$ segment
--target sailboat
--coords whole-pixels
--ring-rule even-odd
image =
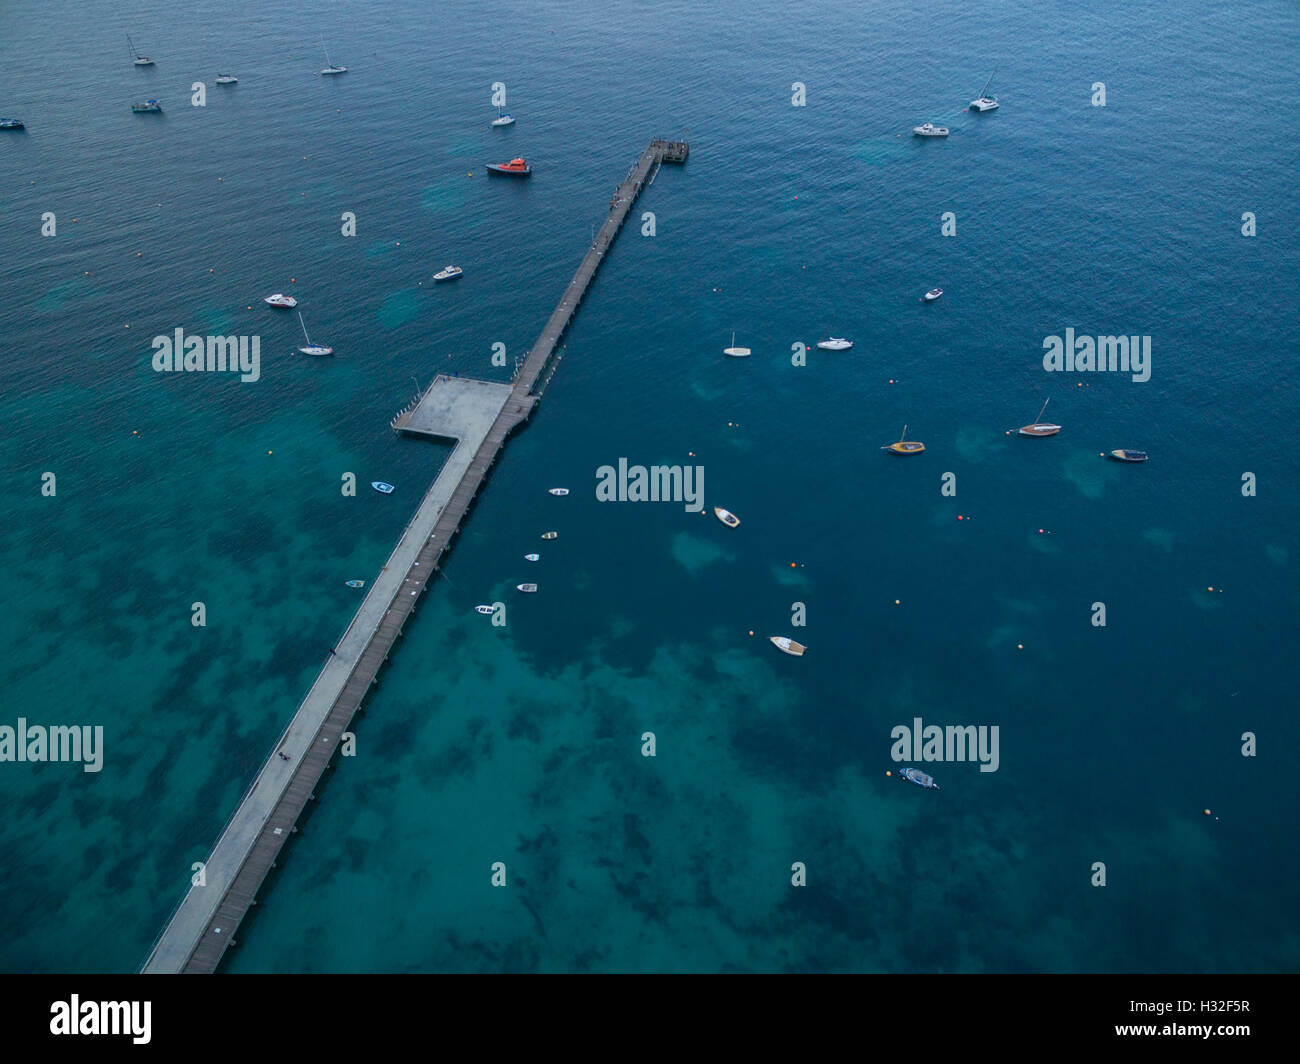
[[[1044,402],[1039,414],[1033,423],[1022,427],[1017,432],[1022,435],[1038,437],[1053,435],[1059,433],[1061,426],[1040,421],[1050,399]]]
[[[298,351],[307,355],[319,356],[332,355],[334,350],[330,347],[322,345],[317,345],[312,343],[305,327],[305,323],[300,310],[298,313],[307,344],[298,348]]]
[[[903,455],[919,453],[925,451],[925,445],[917,441],[906,441],[907,426],[905,425],[899,441],[882,447],[882,449],[897,454]]]
[[[994,71],[989,77],[981,91],[979,97],[971,102],[969,106],[971,111],[981,112],[985,112],[994,110],[998,108],[999,104],[996,98],[987,95],[987,89],[996,71]]]
[[[137,66],[145,66],[154,65],[154,61],[149,57],[140,55],[135,49],[134,45],[129,35],[127,35],[128,43],[133,56],[133,64]]]
[[[751,355],[751,349],[746,347],[739,347],[735,346],[735,330],[733,330],[731,342],[731,346],[724,349],[724,354],[731,357],[747,357]]]
[[[515,123],[515,118],[502,110],[500,110],[497,117],[490,123],[494,127],[503,127]]]
[[[335,75],[347,72],[347,68],[343,66],[337,66],[333,65],[329,58],[327,49],[322,36],[321,39],[322,47],[326,60],[326,67],[318,73],[323,76],[328,75]]]

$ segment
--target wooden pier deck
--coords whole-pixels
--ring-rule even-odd
[[[159,936],[142,970],[146,973],[214,973],[277,858],[336,753],[341,740],[441,562],[511,432],[529,418],[554,370],[543,377],[560,341],[639,194],[663,162],[685,162],[690,150],[685,143],[653,139],[615,191],[608,215],[548,321],[516,373],[507,398],[485,389],[480,401],[496,412],[485,432],[472,416],[445,425],[416,417],[420,407],[447,379],[440,377],[392,422],[394,430],[446,436],[458,441],[311,689],[227,824],[205,864],[206,885],[191,886]]]

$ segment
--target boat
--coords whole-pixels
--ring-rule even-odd
[[[132,103],[131,108],[134,113],[161,113],[162,109],[158,100],[154,99],[150,99],[142,103]]]
[[[833,337],[817,343],[819,349],[836,351],[849,349],[853,347],[853,342],[846,339]]]
[[[1022,427],[1017,431],[1022,435],[1039,437],[1053,435],[1059,433],[1061,426],[1054,424],[1041,422],[1041,417],[1051,399],[1047,399],[1044,403],[1042,408],[1034,423]]]
[[[802,656],[805,652],[807,648],[803,645],[787,637],[783,637],[771,636],[769,641],[785,653],[794,656]]]
[[[134,45],[129,35],[127,35],[128,42],[133,58],[133,65],[140,66],[146,66],[153,65],[154,61],[149,57],[140,55],[135,49]]]
[[[524,593],[536,593],[538,590],[538,585],[534,583],[522,583],[517,586],[517,590]]]
[[[335,75],[347,72],[347,68],[343,66],[336,66],[330,61],[326,47],[322,35],[321,42],[326,61],[326,66],[318,73],[323,76]]]
[[[1148,460],[1148,454],[1143,451],[1127,449],[1117,449],[1110,452],[1110,456],[1120,461],[1129,462],[1144,462]]]
[[[940,288],[935,288],[928,291],[923,297],[925,301],[932,301],[936,300],[943,295],[943,290]]]
[[[739,347],[735,346],[735,332],[733,329],[731,344],[733,345],[723,349],[723,353],[728,356],[733,357],[747,357],[751,355],[751,349],[746,347]]]
[[[714,512],[718,519],[727,526],[733,528],[737,527],[740,523],[739,519],[729,511],[720,507],[715,507]]]
[[[946,137],[950,134],[948,127],[937,126],[930,122],[927,122],[919,126],[913,128],[914,135],[924,137]]]
[[[280,293],[276,293],[264,298],[264,302],[272,307],[281,308],[293,308],[297,306],[297,302],[296,298]]]
[[[25,128],[24,124],[21,120],[13,118],[0,119],[0,130],[21,130]]]
[[[903,454],[903,455],[920,453],[925,450],[925,445],[921,442],[905,440],[907,427],[905,424],[903,432],[898,441],[890,445],[883,446],[882,449],[897,454]]]
[[[486,615],[494,613],[494,607],[490,605],[478,605],[474,608],[477,613]]]
[[[979,97],[972,101],[969,106],[970,110],[978,112],[985,112],[995,110],[999,107],[997,99],[988,95],[987,90],[988,86],[992,79],[993,75],[991,73],[980,93]]]
[[[568,488],[554,488],[548,489],[548,493],[554,496],[566,496],[570,493]]]
[[[375,481],[370,484],[375,490],[385,494],[391,494],[395,489],[393,485],[380,481]]]
[[[501,164],[487,164],[486,168],[490,173],[511,176],[530,176],[531,168],[523,158],[516,158],[507,163]]]
[[[504,127],[512,124],[516,121],[511,115],[503,111],[499,111],[498,117],[491,122],[491,126],[496,127]]]
[[[350,580],[346,582],[346,586],[350,588],[359,588],[363,587],[365,582],[362,580]]]
[[[312,343],[305,327],[301,312],[298,312],[303,331],[307,342],[305,346],[298,347],[298,351],[306,355],[319,356],[333,355],[333,348],[326,346]]]
[[[218,74],[215,80],[215,84],[222,85],[235,84],[238,82],[238,78],[232,75],[226,74]]]
[[[433,280],[440,282],[458,278],[463,274],[463,270],[460,266],[449,265],[433,275]]]
[[[914,768],[909,767],[901,770],[900,775],[903,778],[923,788],[938,790],[940,789],[931,776]]]
[[[525,560],[531,562],[536,562],[540,560],[540,555],[536,553],[531,553],[524,556]]]
[[[540,536],[544,540],[553,540],[558,538],[558,532],[552,531],[544,533]]]

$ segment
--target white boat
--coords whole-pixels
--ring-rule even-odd
[[[718,519],[729,527],[733,528],[738,527],[740,521],[729,511],[720,507],[715,507],[714,512]]]
[[[490,605],[477,605],[475,609],[477,613],[486,615],[494,613],[494,607]]]
[[[853,342],[846,339],[833,337],[826,340],[818,342],[817,346],[819,349],[836,351],[849,349],[853,347]]]
[[[218,74],[214,82],[219,85],[237,84],[238,78],[232,75],[226,74]]]
[[[538,585],[534,583],[524,583],[517,585],[517,590],[524,593],[536,593],[538,590]]]
[[[395,489],[393,485],[380,481],[371,482],[371,485],[375,490],[385,494],[391,494]]]
[[[1050,400],[1048,398],[1044,403],[1038,416],[1033,423],[1022,427],[1018,430],[1018,434],[1034,437],[1043,437],[1060,433],[1061,426],[1056,424],[1043,422],[1041,418]]]
[[[554,496],[566,496],[570,493],[568,488],[554,488],[548,489],[548,493]]]
[[[987,90],[988,86],[992,79],[993,74],[992,73],[981,90],[979,97],[970,102],[970,110],[978,112],[986,112],[994,110],[998,108],[999,104],[996,98],[988,95]]]
[[[515,119],[510,114],[500,111],[497,118],[491,121],[491,126],[496,127],[503,127],[514,123]]]
[[[553,531],[549,531],[542,534],[541,538],[545,540],[553,540],[558,538],[558,532]]]
[[[347,68],[343,66],[337,66],[333,65],[329,58],[327,49],[322,36],[321,41],[326,60],[326,67],[318,73],[323,76],[330,75],[335,75],[347,72]]]
[[[327,346],[314,344],[312,343],[305,327],[301,312],[297,312],[299,317],[306,341],[306,345],[298,348],[298,351],[306,355],[319,356],[333,355],[333,349]]]
[[[923,297],[925,301],[932,301],[936,300],[943,295],[943,290],[940,288],[934,288],[926,293]]]
[[[732,345],[724,349],[724,354],[731,357],[747,357],[751,355],[751,349],[746,347],[739,347],[735,346],[735,332],[733,329],[732,340]]]
[[[525,560],[531,562],[536,562],[540,560],[540,555],[536,553],[531,553],[524,556]]]
[[[785,653],[794,656],[802,656],[805,652],[807,648],[803,645],[787,637],[778,637],[774,636],[769,638],[773,644]]]
[[[127,37],[129,46],[133,56],[133,65],[140,66],[146,66],[153,65],[154,61],[149,57],[140,55],[135,49],[134,45],[128,34]]]
[[[434,281],[445,281],[458,278],[464,273],[461,267],[453,265],[448,265],[432,276]]]
[[[946,137],[950,134],[948,127],[937,126],[929,122],[927,122],[919,126],[913,128],[914,135],[924,137]]]
[[[297,306],[297,301],[294,297],[275,292],[272,296],[265,297],[264,302],[271,306],[279,308],[293,308]]]

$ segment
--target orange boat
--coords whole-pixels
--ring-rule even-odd
[[[531,169],[523,158],[515,158],[508,163],[502,164],[487,164],[486,168],[490,173],[514,176],[527,176],[531,174]]]

